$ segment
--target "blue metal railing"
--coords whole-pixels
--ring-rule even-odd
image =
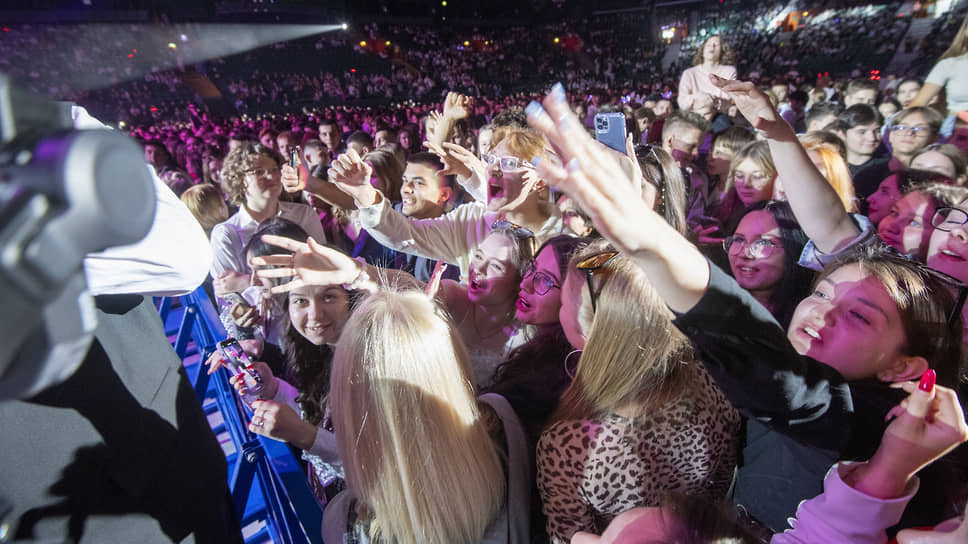
[[[310,488],[304,471],[286,444],[251,433],[246,426],[251,413],[235,392],[223,370],[210,375],[203,363],[215,349],[218,341],[225,338],[226,333],[207,294],[200,288],[186,296],[162,298],[158,302],[159,313],[176,353],[181,358],[198,397],[213,429],[223,447],[229,467],[229,487],[241,522],[244,540],[248,544],[271,542],[279,544],[322,544],[321,531],[322,509]]]

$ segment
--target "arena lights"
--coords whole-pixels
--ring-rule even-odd
[[[347,30],[348,28],[348,24],[346,23],[342,23],[341,26],[342,30]]]
[[[167,48],[173,49],[173,50],[177,48],[177,46],[175,43],[171,42],[169,42],[167,46],[169,47]]]
[[[448,5],[446,0],[442,0],[441,5],[441,6],[446,7]]]
[[[470,45],[470,42],[469,41],[465,41],[464,40],[463,45],[466,47]]]
[[[367,42],[365,41],[360,41],[359,44],[360,47],[365,47],[367,46]]]
[[[391,45],[391,42],[390,41],[386,41],[385,44],[387,46]]]
[[[555,45],[556,44],[560,43],[560,39],[559,37],[555,37],[553,41],[554,41]]]

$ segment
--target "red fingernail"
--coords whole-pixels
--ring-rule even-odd
[[[936,383],[936,374],[933,369],[929,369],[924,372],[921,378],[919,384],[919,388],[923,391],[928,393],[932,392]]]

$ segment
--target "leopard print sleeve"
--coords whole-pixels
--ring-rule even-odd
[[[547,532],[554,543],[567,543],[576,531],[596,531],[594,509],[583,496],[582,487],[584,483],[585,464],[587,458],[588,438],[583,439],[582,427],[589,423],[580,421],[563,421],[554,424],[543,432],[537,447],[537,482],[542,501],[542,507],[547,519]]]

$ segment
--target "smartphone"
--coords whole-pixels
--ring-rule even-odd
[[[603,144],[623,154],[626,152],[626,123],[624,113],[614,112],[616,113],[599,113],[594,116],[594,127],[596,139]]]
[[[222,299],[230,304],[244,304],[248,305],[248,302],[242,297],[241,293],[235,292],[226,293],[221,296]]]
[[[218,343],[216,347],[222,356],[228,369],[235,375],[242,375],[247,392],[242,398],[250,405],[252,401],[256,400],[266,385],[259,374],[252,367],[252,363],[248,356],[244,351],[240,343],[234,338],[230,337]]]
[[[295,169],[300,165],[299,149],[295,146],[290,149],[289,155],[289,166]]]

